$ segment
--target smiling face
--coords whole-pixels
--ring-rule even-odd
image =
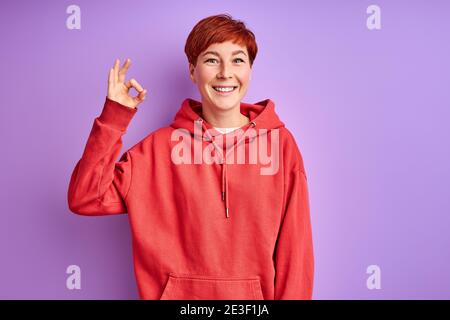
[[[204,107],[211,109],[229,110],[235,108],[239,112],[240,103],[247,91],[251,76],[251,66],[246,48],[228,41],[221,43],[216,43],[211,45],[198,56],[196,66],[189,65],[191,79],[197,86],[202,97],[202,103]]]

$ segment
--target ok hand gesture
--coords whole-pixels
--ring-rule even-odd
[[[120,59],[115,59],[114,67],[110,69],[109,73],[108,84],[108,90],[107,97],[112,100],[131,108],[135,108],[144,100],[146,96],[147,90],[142,88],[142,87],[133,77],[131,80],[125,81],[125,76],[131,63],[131,59],[126,59],[125,63],[123,64],[121,69],[119,71],[119,67]],[[138,93],[137,97],[132,97],[128,91],[133,87]]]

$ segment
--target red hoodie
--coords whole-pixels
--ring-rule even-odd
[[[240,111],[252,121],[231,133],[223,134],[213,128],[202,116],[201,103],[189,98],[184,100],[171,125],[154,131],[121,155],[122,137],[137,110],[106,98],[102,112],[95,120],[82,156],[73,170],[68,191],[68,206],[73,213],[92,216],[128,213],[132,234],[134,270],[141,299],[198,299],[213,300],[312,299],[314,260],[307,181],[302,157],[293,136],[276,114],[274,103],[269,99],[252,104],[241,102]],[[263,147],[263,138],[267,143],[265,154],[278,158],[278,168],[267,174],[262,172],[269,167],[268,163],[233,160],[229,154],[238,154],[238,148],[243,147],[247,156],[255,145]],[[209,150],[215,161],[211,163],[198,150]],[[241,134],[230,140],[225,138],[237,131]],[[279,146],[276,152],[272,148],[275,143]],[[185,161],[180,164],[180,155]]]

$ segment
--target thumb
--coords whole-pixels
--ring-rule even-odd
[[[146,96],[147,90],[145,89],[140,92],[139,93],[134,99],[136,100],[134,101],[141,102],[146,98]]]

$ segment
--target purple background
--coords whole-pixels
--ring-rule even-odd
[[[259,51],[255,62],[251,86],[244,102],[254,102],[269,98],[275,101],[277,112],[295,136],[303,156],[308,175],[315,255],[316,274],[313,299],[450,299],[450,293],[450,169],[450,88],[449,1],[200,1],[164,1],[17,1],[0,3],[2,92],[1,120],[2,156],[0,239],[0,298],[7,299],[138,299],[134,276],[128,216],[82,217],[69,212],[66,198],[70,175],[83,150],[95,117],[100,114],[106,94],[108,70],[116,58],[131,58],[133,63],[126,78],[135,78],[150,92],[124,137],[124,151],[158,128],[169,124],[184,97],[201,98],[189,79],[187,61],[183,49],[188,34],[197,21],[209,15],[227,13],[246,22],[256,35]],[[66,267],[72,264],[81,266],[81,290],[67,290],[66,285]],[[372,4],[381,6],[381,30],[367,30],[365,9]],[[66,29],[67,8],[71,3],[81,7],[81,30]],[[371,263],[381,267],[381,290],[368,290],[366,269]]]

